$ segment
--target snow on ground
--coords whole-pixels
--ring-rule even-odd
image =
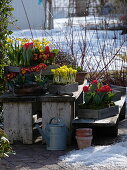
[[[55,44],[55,47],[60,49],[65,52],[72,54],[74,53],[74,55],[79,64],[81,63],[82,57],[84,54],[84,67],[85,67],[87,71],[93,71],[97,69],[97,70],[103,68],[105,63],[107,63],[111,58],[111,57],[115,55],[118,50],[120,54],[121,53],[120,51],[126,52],[127,42],[126,35],[121,35],[121,31],[97,30],[99,31],[93,30],[87,30],[83,27],[79,26],[80,25],[92,25],[90,24],[97,25],[101,25],[100,23],[104,22],[112,24],[113,23],[117,23],[117,19],[112,19],[101,17],[94,17],[90,16],[85,18],[83,17],[77,17],[72,19],[71,17],[70,22],[74,26],[67,26],[69,21],[67,18],[57,19],[54,20],[54,29],[50,30],[32,30],[33,37],[36,38],[40,39],[43,37]],[[19,30],[13,32],[12,36],[16,37],[25,38],[32,38],[32,36],[30,30]],[[115,63],[111,63],[111,68],[112,70],[116,68],[116,64],[118,68],[119,67],[121,66],[121,62],[118,61],[119,65]]]
[[[127,169],[127,141],[123,142],[122,142],[111,145],[105,146],[93,146],[80,150],[75,150],[68,153],[67,155],[59,157],[60,160],[62,160],[62,162],[67,164],[68,165],[73,166],[77,169],[83,169],[83,167],[90,168],[91,168],[94,170],[100,170],[101,168],[110,170],[114,169],[118,170],[119,169]]]
[[[118,19],[119,18],[104,17],[100,17],[89,16],[85,17],[72,17],[68,19],[69,18],[55,19],[54,20],[55,28],[59,28],[59,26],[63,26],[61,27],[73,24],[74,26],[78,25],[87,26],[100,25],[104,25],[106,23],[107,25],[118,26],[120,23]]]

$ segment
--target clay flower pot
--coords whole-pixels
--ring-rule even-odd
[[[93,138],[92,133],[92,129],[90,128],[79,128],[81,129],[76,129],[76,138],[79,150],[80,149],[81,149],[91,146],[91,143]]]
[[[78,148],[81,149],[91,146],[91,141],[92,143],[93,136],[81,137],[76,136],[77,144],[78,144]]]
[[[89,137],[87,136],[92,136],[92,129],[90,128],[79,128],[81,129],[76,129],[76,136],[81,137],[87,137],[85,136]]]

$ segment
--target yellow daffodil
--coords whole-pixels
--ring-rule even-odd
[[[73,68],[69,68],[66,66],[62,66],[62,67],[55,69],[50,70],[53,72],[54,76],[54,83],[63,84],[71,83],[75,82],[75,79],[77,70],[71,69]]]

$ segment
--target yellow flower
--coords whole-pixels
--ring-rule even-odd
[[[14,42],[14,40],[10,38],[6,38],[8,39],[6,41],[11,44],[15,43]]]

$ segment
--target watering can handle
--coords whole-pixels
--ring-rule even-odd
[[[53,120],[57,120],[62,123],[64,124],[63,120],[59,118],[55,117],[54,117],[50,119],[49,124],[51,124]]]

